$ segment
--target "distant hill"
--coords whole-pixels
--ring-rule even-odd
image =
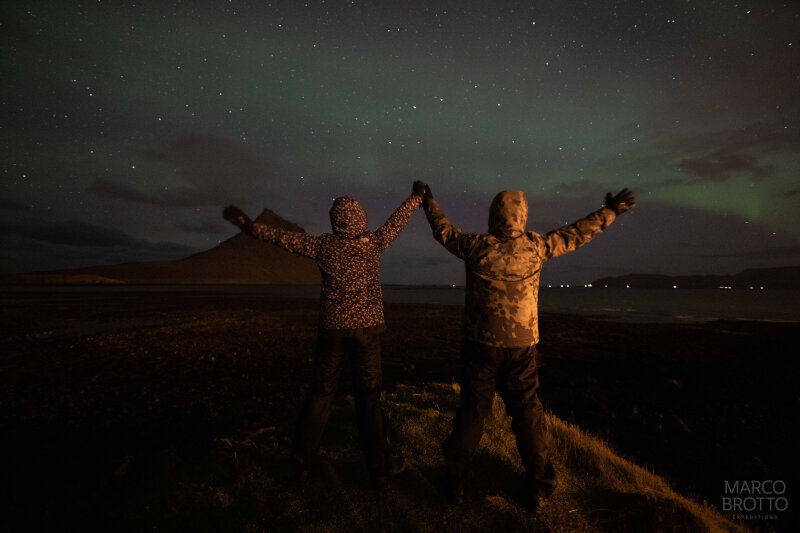
[[[775,290],[800,290],[800,266],[789,266],[784,267],[753,269],[747,269],[737,274],[727,275],[712,275],[672,276],[649,274],[634,274],[602,278],[592,282],[594,287],[624,287],[629,286],[633,288],[670,288],[674,287],[698,289],[728,287],[735,289],[761,288]]]
[[[312,260],[287,252],[273,245],[258,241],[240,233],[213,248],[175,261],[135,262],[73,269],[11,274],[0,276],[0,283],[8,284],[242,284],[320,284],[319,270]],[[276,226],[293,231],[305,232],[303,228],[282,218],[266,208],[257,218],[257,222]]]

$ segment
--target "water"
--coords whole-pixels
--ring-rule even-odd
[[[582,288],[554,289],[540,290],[540,311],[547,312],[604,316],[618,321],[635,322],[703,322],[722,319],[731,320],[752,320],[776,322],[800,322],[800,291],[788,291],[704,289],[634,289]]]
[[[629,322],[703,322],[721,319],[736,320],[753,320],[777,322],[800,322],[800,291],[738,290],[710,289],[625,289],[603,288],[541,288],[539,306],[541,312],[598,316],[611,320]],[[261,295],[267,298],[289,298],[318,299],[320,286],[274,285],[206,285],[202,286],[184,285],[142,285],[138,286],[14,286],[0,287],[0,292],[7,296],[17,292],[56,293],[106,292],[110,295],[121,292],[213,292],[223,294],[240,294]],[[464,288],[435,287],[390,286],[383,287],[384,300],[390,302],[452,305],[463,306]]]
[[[540,312],[597,316],[617,321],[632,322],[704,322],[722,319],[733,320],[754,320],[776,322],[800,322],[800,291],[739,291],[719,289],[629,289],[599,288],[540,288],[539,306]],[[390,286],[384,288],[384,300],[389,301],[462,305],[464,300],[464,288],[420,289]]]

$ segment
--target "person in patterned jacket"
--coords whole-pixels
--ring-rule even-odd
[[[461,502],[471,459],[482,436],[484,419],[490,408],[497,388],[512,419],[512,427],[526,475],[522,496],[529,508],[536,509],[540,494],[548,495],[552,492],[555,474],[547,454],[547,443],[543,426],[543,409],[537,395],[538,377],[535,357],[538,340],[538,291],[541,268],[545,261],[572,251],[588,242],[612,223],[616,217],[635,206],[634,195],[626,188],[614,197],[606,195],[605,206],[574,223],[543,234],[526,231],[528,204],[523,191],[502,191],[493,199],[490,209],[487,234],[465,233],[450,223],[426,186],[423,204],[434,238],[448,250],[465,262],[466,278],[464,331],[465,341],[462,351],[462,379],[459,406],[453,420],[453,429],[441,446],[447,465],[448,497],[453,504]]]
[[[309,392],[299,412],[293,440],[293,455],[299,479],[305,480],[311,471],[332,406],[336,387],[344,358],[349,359],[352,367],[355,402],[361,444],[367,463],[371,485],[381,486],[404,469],[405,459],[391,456],[386,439],[384,415],[381,403],[381,358],[380,335],[385,329],[381,286],[379,280],[380,256],[399,235],[422,200],[423,184],[415,182],[413,192],[375,232],[368,230],[367,214],[356,200],[348,197],[336,198],[330,211],[332,233],[316,236],[252,222],[239,208],[228,206],[222,216],[250,236],[312,259],[319,267],[322,279],[319,333]]]

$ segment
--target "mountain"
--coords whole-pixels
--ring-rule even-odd
[[[13,284],[242,284],[320,284],[320,273],[314,261],[288,252],[240,233],[213,248],[178,260],[167,261],[137,262],[87,267],[74,269],[12,274],[0,277],[0,283]],[[255,221],[293,231],[305,232],[303,228],[282,218],[266,208]]]
[[[634,274],[602,278],[591,283],[596,287],[666,288],[678,287],[698,289],[728,287],[735,289],[748,289],[752,287],[758,289],[800,290],[800,266],[788,266],[772,268],[748,269],[737,274],[727,275],[710,275],[672,276],[649,274]]]

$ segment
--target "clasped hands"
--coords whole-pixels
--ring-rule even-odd
[[[235,206],[227,206],[223,211],[223,217],[230,222],[238,227],[243,231],[248,232],[252,232],[253,226],[253,222],[242,210]]]
[[[413,182],[412,191],[415,194],[421,195],[423,199],[423,203],[429,199],[432,199],[433,197],[430,187],[422,181],[417,180]]]

